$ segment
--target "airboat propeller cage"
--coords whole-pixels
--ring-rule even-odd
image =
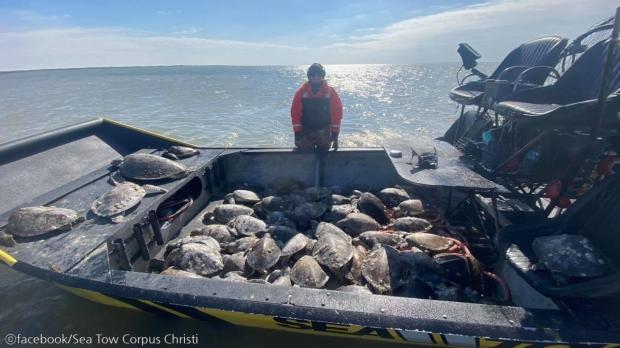
[[[469,70],[477,66],[477,60],[481,58],[481,55],[476,51],[467,43],[459,43],[457,51],[461,57],[463,64],[465,69]]]

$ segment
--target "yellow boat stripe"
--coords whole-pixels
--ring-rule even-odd
[[[57,285],[61,288],[76,295],[89,300],[106,305],[111,306],[117,307],[137,310],[141,310],[141,309],[126,303],[113,298],[94,291],[83,289],[70,287],[58,284]]]
[[[191,319],[192,317],[182,313],[175,310],[158,304],[150,301],[144,300],[138,300],[141,302],[154,307],[172,314],[186,319]]]
[[[431,335],[436,345],[445,346],[447,345],[441,334],[436,333],[432,333]]]
[[[196,145],[179,140],[174,138],[151,131],[143,129],[133,126],[121,123],[107,118],[103,118],[104,123],[109,123],[117,126],[132,130],[152,136],[167,141],[176,143],[184,146],[193,147],[197,147]]]
[[[7,265],[12,266],[17,262],[17,260],[4,250],[0,249],[0,260],[1,260],[7,264]]]

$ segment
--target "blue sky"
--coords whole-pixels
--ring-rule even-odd
[[[455,46],[462,41],[467,41],[483,54],[485,60],[497,61],[519,43],[548,34],[559,34],[572,38],[596,22],[612,15],[618,1],[606,0],[559,0],[421,1],[417,0],[313,1],[237,1],[18,1],[0,0],[0,52],[0,70],[12,70],[96,66],[114,66],[200,64],[260,65],[301,64],[318,61],[328,64],[351,63],[390,63],[403,64],[456,61]]]

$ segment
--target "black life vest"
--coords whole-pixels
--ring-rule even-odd
[[[329,91],[326,97],[310,98],[306,95],[309,92],[305,92],[301,99],[303,108],[302,111],[301,123],[303,127],[303,133],[309,133],[324,129],[329,129],[331,121],[330,96]]]

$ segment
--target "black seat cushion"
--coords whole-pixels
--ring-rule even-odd
[[[501,76],[504,80],[514,81],[520,72],[528,67],[541,66],[555,66],[559,59],[561,52],[567,44],[567,39],[555,36],[551,36],[538,39],[525,43],[514,49],[510,52],[487,79],[469,82],[463,85],[452,89],[450,93],[450,98],[460,104],[469,105],[480,105],[485,86],[485,81],[489,79],[493,80],[497,79]],[[524,82],[540,85],[544,82],[548,74],[547,70],[542,70],[528,75],[527,79]],[[507,74],[502,74],[507,68],[521,66],[521,69],[512,70]]]
[[[521,91],[513,94],[507,99],[497,104],[495,110],[498,114],[511,118],[522,118],[526,120],[532,117],[543,117],[552,119],[556,118],[560,122],[566,121],[572,124],[592,124],[592,118],[600,91],[609,40],[598,43],[589,48],[566,72],[556,83],[550,86]],[[620,54],[616,53],[614,57],[612,75],[610,81],[610,91],[617,91],[620,86]]]

